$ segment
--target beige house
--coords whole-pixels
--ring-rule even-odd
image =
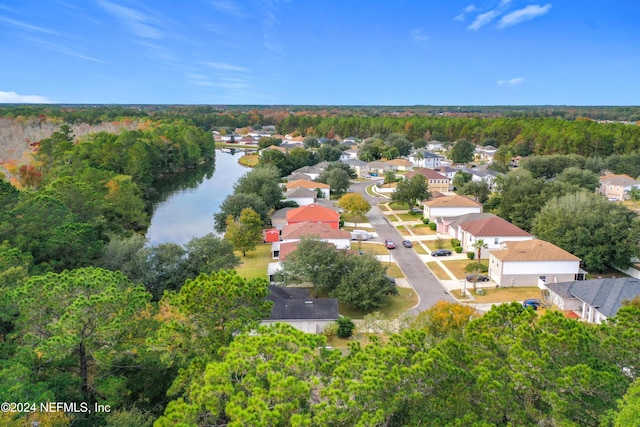
[[[535,239],[536,240],[514,241],[506,242],[503,249],[489,251],[489,277],[499,286],[537,286],[541,283],[552,283],[576,280],[581,275],[580,266],[580,258],[546,241]]]
[[[629,176],[624,174],[622,175],[609,174],[600,177],[600,186],[597,191],[612,200],[624,200],[629,198],[629,193],[633,187],[640,189],[640,181],[635,180]]]
[[[451,191],[452,187],[452,180],[441,174],[432,169],[424,168],[420,168],[404,175],[405,179],[409,179],[418,174],[423,175],[426,179],[428,184],[428,188],[430,192],[434,191],[443,192],[447,192]]]
[[[408,160],[401,158],[398,158],[386,161],[387,164],[391,165],[397,169],[395,170],[402,171],[411,171],[414,167],[413,163]]]
[[[319,182],[311,181],[303,179],[293,181],[289,182],[285,185],[287,191],[294,189],[300,188],[304,188],[316,191],[320,190],[323,198],[330,199],[330,185]]]

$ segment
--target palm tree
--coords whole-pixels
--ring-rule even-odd
[[[481,255],[481,250],[483,249],[487,249],[489,244],[485,243],[484,239],[477,239],[472,246],[477,249],[477,258],[478,262],[479,262]]]

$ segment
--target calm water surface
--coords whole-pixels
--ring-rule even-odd
[[[220,205],[228,195],[232,193],[235,181],[250,169],[238,164],[238,159],[245,153],[241,152],[230,153],[216,150],[215,171],[212,172],[211,167],[196,171],[189,172],[167,179],[164,186],[160,190],[163,200],[155,205],[150,227],[147,232],[147,237],[152,245],[169,242],[180,244],[184,244],[194,237],[200,237],[209,233],[213,232],[213,215],[218,212]]]

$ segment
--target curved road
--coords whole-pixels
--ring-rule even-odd
[[[393,257],[418,295],[420,300],[417,306],[412,309],[413,314],[426,310],[437,302],[443,300],[451,302],[456,301],[439,282],[419,257],[414,250],[405,248],[400,244],[404,238],[388,220],[377,205],[386,199],[382,197],[372,197],[366,191],[366,187],[371,185],[372,181],[352,183],[350,191],[362,194],[373,207],[367,214],[368,221],[375,230],[382,240],[390,239],[397,243],[397,247],[393,253]]]

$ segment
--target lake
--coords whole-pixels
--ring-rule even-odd
[[[153,213],[147,236],[151,245],[170,242],[182,245],[186,243],[194,237],[200,237],[212,232],[214,224],[213,215],[218,212],[220,206],[226,197],[233,192],[233,186],[237,179],[251,169],[238,164],[238,160],[245,152],[238,150],[231,153],[216,150],[215,169],[213,164],[205,166],[196,170],[173,176],[158,184],[159,199],[163,200],[154,205]]]

